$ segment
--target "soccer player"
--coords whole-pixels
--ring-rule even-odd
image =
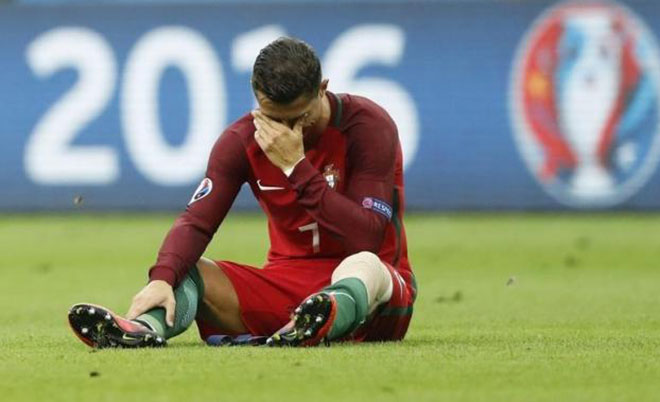
[[[77,337],[92,347],[134,347],[159,346],[188,328],[196,318],[201,338],[209,342],[217,335],[260,340],[272,346],[308,346],[336,340],[371,341],[401,340],[407,331],[417,290],[407,254],[406,238],[402,219],[404,210],[402,156],[396,126],[386,111],[365,97],[328,92],[328,80],[322,80],[321,65],[311,46],[294,38],[280,38],[261,50],[253,66],[252,85],[259,107],[227,127],[211,150],[206,175],[165,239],[155,264],[149,271],[150,282],[134,297],[125,319],[105,308],[89,304],[74,305],[69,312],[69,322]],[[214,261],[201,257],[244,183],[248,184],[268,219],[270,246],[266,264],[262,269],[227,261]]]

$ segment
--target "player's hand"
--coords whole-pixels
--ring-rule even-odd
[[[171,327],[174,325],[175,299],[173,289],[167,282],[160,280],[154,280],[147,285],[133,297],[132,303],[126,316],[127,319],[131,320],[152,309],[158,307],[164,308],[166,312],[166,324]]]
[[[299,119],[292,128],[271,119],[266,116],[258,110],[252,112],[256,129],[254,135],[255,139],[258,144],[272,163],[284,171],[292,168],[304,157],[303,130],[304,119]]]

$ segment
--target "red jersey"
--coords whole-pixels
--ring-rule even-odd
[[[324,132],[315,138],[305,137],[305,159],[298,163],[289,177],[271,163],[254,139],[255,128],[251,114],[245,115],[226,129],[215,144],[210,155],[206,176],[193,196],[185,212],[179,216],[163,243],[156,263],[150,270],[150,280],[162,279],[175,286],[199,259],[230,208],[242,185],[247,182],[267,217],[270,240],[268,263],[297,259],[341,259],[360,251],[372,251],[409,278],[410,271],[404,227],[402,221],[404,208],[402,154],[395,124],[385,110],[366,98],[345,94],[337,95],[327,92],[331,110],[330,122]]]

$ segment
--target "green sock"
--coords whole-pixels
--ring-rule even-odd
[[[173,327],[169,327],[166,322],[165,313],[165,309],[160,307],[151,310],[139,316],[136,320],[147,323],[155,332],[167,339],[171,338],[180,334],[186,330],[192,323],[196,316],[198,305],[203,296],[204,288],[202,279],[198,271],[197,267],[193,267],[180,284],[174,291],[175,300],[176,302],[174,323]]]
[[[356,278],[345,278],[325,288],[323,291],[334,295],[337,303],[337,311],[336,316],[328,335],[329,340],[340,338],[350,333],[366,320],[368,308],[368,300],[366,288],[362,281]]]

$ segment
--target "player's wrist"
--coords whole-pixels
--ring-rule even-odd
[[[176,282],[176,276],[175,272],[171,269],[162,265],[158,265],[151,268],[149,272],[149,282],[160,281],[166,282],[168,284],[173,287]]]
[[[165,288],[173,288],[173,287],[170,283],[163,279],[152,279],[148,284],[148,286],[152,287]]]
[[[289,167],[285,168],[282,169],[286,177],[289,177],[293,172],[295,168],[299,163],[305,159],[305,157],[304,155],[298,159],[294,164]]]

